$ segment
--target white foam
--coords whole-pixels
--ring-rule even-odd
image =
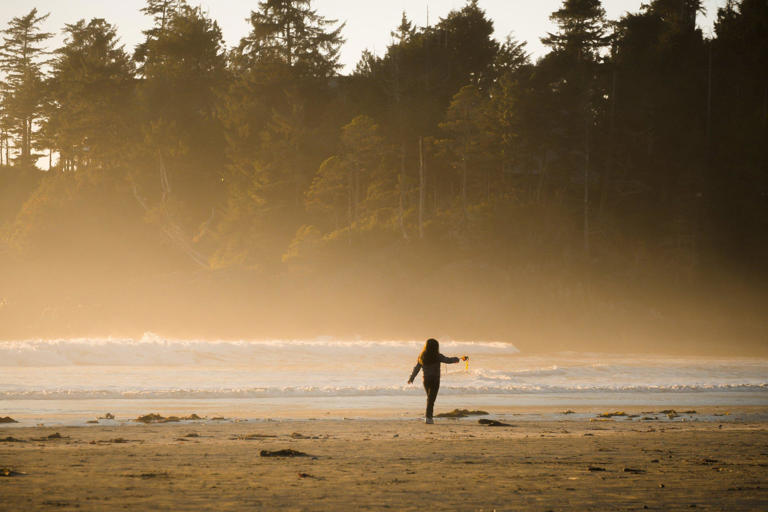
[[[418,385],[407,386],[405,382],[424,341],[350,341],[322,338],[307,340],[172,340],[148,333],[139,339],[70,339],[0,342],[0,400],[42,399],[149,398],[238,398],[317,396],[404,396],[424,393]],[[753,392],[768,395],[768,359],[752,359],[561,353],[549,356],[523,355],[510,343],[454,341],[441,341],[441,351],[447,355],[471,355],[468,371],[463,364],[445,365],[440,393],[506,394],[605,393]]]
[[[249,365],[258,364],[271,357],[295,357],[304,358],[320,355],[328,357],[348,357],[364,354],[368,355],[401,354],[417,352],[424,343],[420,341],[397,341],[339,340],[328,338],[300,340],[183,340],[164,338],[152,333],[147,333],[139,339],[121,338],[88,338],[14,341],[0,342],[0,366],[68,366],[73,365],[166,366],[198,364],[217,365]],[[462,353],[471,349],[475,353],[518,353],[513,344],[497,342],[477,342],[443,341],[440,349]]]

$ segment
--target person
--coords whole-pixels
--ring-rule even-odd
[[[457,363],[461,360],[466,360],[468,356],[456,357],[447,357],[439,352],[439,344],[437,340],[429,338],[426,343],[418,358],[417,362],[407,383],[412,384],[419,371],[423,369],[423,383],[427,396],[427,401],[425,417],[425,423],[429,424],[433,424],[433,410],[440,384],[441,367],[440,363],[452,364]]]

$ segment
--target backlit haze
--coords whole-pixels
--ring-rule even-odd
[[[51,15],[37,27],[56,34],[41,46],[57,53],[35,56],[39,82],[7,82],[0,166],[0,340],[79,340],[87,349],[111,339],[162,346],[161,340],[380,340],[418,344],[429,336],[455,343],[502,343],[514,354],[563,353],[670,354],[708,357],[768,355],[768,194],[765,41],[747,16],[736,15],[716,31],[717,11],[726,1],[703,0],[704,13],[685,14],[688,3],[659,0],[642,12],[640,0],[605,0],[605,18],[579,49],[566,21],[549,19],[561,0],[313,1],[317,15],[346,24],[339,35],[334,24],[322,27],[331,42],[321,50],[255,39],[239,53],[233,50],[253,29],[246,20],[258,1],[190,2],[166,27],[141,12],[143,0],[0,2],[0,26],[31,11]],[[750,366],[747,381],[720,379],[720,361],[702,377],[710,386],[761,385]],[[80,25],[80,46],[63,26],[100,17],[109,24]],[[658,377],[670,386],[696,386],[700,374],[674,383],[672,370]],[[510,376],[483,374],[471,385],[482,386]],[[606,36],[619,19],[621,29],[612,51]],[[414,25],[395,37],[404,10]],[[365,346],[330,352],[345,360]],[[625,386],[653,387],[639,376]],[[372,52],[355,73],[364,50]],[[19,348],[39,355],[35,344]]]

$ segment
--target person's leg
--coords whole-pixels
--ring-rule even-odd
[[[431,379],[425,380],[425,388],[427,393],[427,397],[426,418],[432,419],[433,415],[434,404],[439,390],[440,383],[439,378],[435,379]]]

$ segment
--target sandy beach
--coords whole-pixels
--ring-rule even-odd
[[[107,422],[86,427],[4,426],[0,430],[0,510],[241,510],[264,509],[297,510],[692,510],[766,510],[768,506],[768,423],[753,420],[767,413],[764,407],[739,409],[724,417],[714,410],[670,418],[660,413],[636,417],[588,418],[591,414],[558,415],[542,410],[543,420],[526,420],[524,415],[513,413],[491,416],[509,426],[489,426],[478,423],[483,417],[437,420],[436,425],[425,425],[416,419],[282,420],[278,421],[196,420],[169,423]],[[630,415],[648,413],[647,409],[621,411]]]

